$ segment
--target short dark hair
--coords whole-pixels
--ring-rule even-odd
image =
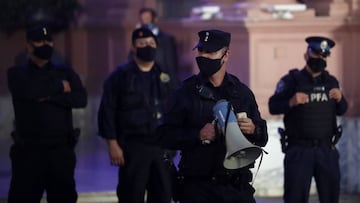
[[[152,8],[144,7],[139,10],[139,15],[141,15],[146,12],[150,12],[153,20],[158,17],[157,12]]]

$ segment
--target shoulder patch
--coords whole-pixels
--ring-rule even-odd
[[[282,80],[281,80],[277,83],[276,88],[275,94],[276,93],[282,93],[280,92],[284,91],[286,85],[284,81]]]

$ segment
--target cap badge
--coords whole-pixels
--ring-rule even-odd
[[[328,42],[325,40],[323,40],[322,42],[321,40],[320,47],[323,53],[325,50],[328,46]]]
[[[207,42],[209,37],[209,32],[204,33],[206,34],[204,41]]]
[[[43,30],[43,34],[46,36],[48,33],[47,34],[47,30],[44,26],[42,29]]]
[[[143,36],[143,32],[141,31],[138,33],[139,37],[142,37]]]

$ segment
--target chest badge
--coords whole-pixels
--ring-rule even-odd
[[[168,83],[170,81],[170,77],[169,74],[162,72],[160,75],[160,81],[163,83]]]

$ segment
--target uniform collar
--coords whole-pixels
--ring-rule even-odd
[[[52,63],[50,61],[46,63],[43,67],[40,67],[35,63],[31,60],[29,59],[28,63],[28,67],[32,70],[50,70],[52,66]]]
[[[230,85],[235,85],[235,81],[231,78],[227,72],[226,72],[224,76],[224,78],[222,84],[218,87],[222,87]],[[213,87],[212,83],[208,80],[210,79],[204,76],[199,73],[198,76],[199,84],[201,84],[211,87]]]
[[[137,64],[136,64],[135,60],[132,59],[129,63],[131,64],[132,68],[135,73],[140,73],[141,71]],[[156,62],[155,62],[152,68],[149,72],[152,73],[160,73],[161,71],[161,70],[157,64]]]
[[[329,75],[328,71],[324,70],[320,75],[314,78],[309,72],[306,68],[305,66],[301,71],[306,77],[307,78],[311,81],[316,81],[318,82],[325,81],[328,75]]]

